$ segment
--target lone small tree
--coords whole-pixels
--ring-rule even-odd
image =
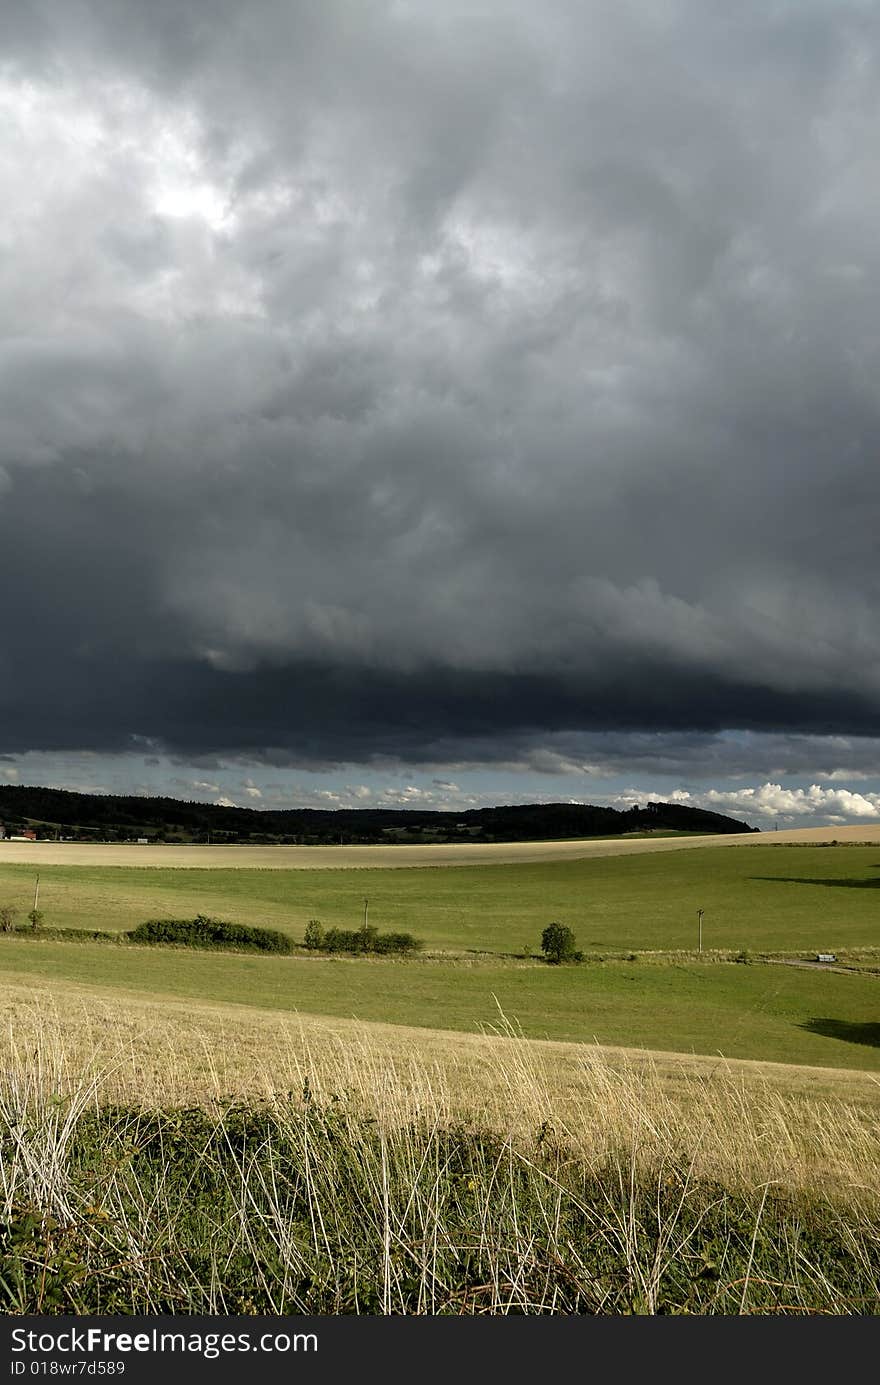
[[[576,939],[572,929],[555,920],[542,931],[541,948],[548,963],[558,964],[567,961],[579,960],[580,956],[576,948]]]

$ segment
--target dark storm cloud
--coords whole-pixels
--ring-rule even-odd
[[[407,674],[303,664],[285,669],[229,672],[198,664],[133,658],[121,664],[84,657],[66,662],[64,681],[7,695],[7,745],[12,751],[58,750],[87,741],[95,749],[117,753],[160,746],[189,764],[215,765],[230,754],[255,764],[327,769],[338,763],[404,763],[415,765],[517,762],[519,768],[556,773],[629,766],[652,772],[733,772],[740,763],[768,763],[766,745],[748,755],[712,745],[713,735],[732,721],[759,729],[775,722],[796,721],[804,732],[826,737],[844,718],[860,734],[877,733],[877,718],[856,703],[824,695],[792,701],[753,686],[730,686],[717,680],[685,678],[675,670],[642,666],[649,685],[638,695],[628,674],[615,672],[593,680],[586,694],[579,680],[433,670]],[[647,724],[663,730],[648,747],[631,735]],[[835,756],[833,766],[852,762],[852,756]]]
[[[8,215],[0,258],[0,558],[4,751],[77,747],[126,750],[137,735],[180,756],[234,755],[312,765],[393,757],[418,763],[512,760],[554,737],[580,733],[711,734],[726,728],[865,736],[880,732],[878,298],[876,125],[880,18],[864,4],[571,4],[141,4],[86,0],[76,5],[11,7],[0,79],[6,142],[0,185]]]

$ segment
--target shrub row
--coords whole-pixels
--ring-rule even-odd
[[[194,920],[172,919],[156,919],[147,921],[126,934],[131,942],[142,944],[175,944],[200,948],[224,948],[286,954],[292,952],[292,944],[289,938],[280,931],[231,923],[199,914]]]
[[[309,950],[333,953],[345,952],[353,954],[408,955],[420,949],[424,944],[409,933],[399,932],[380,933],[371,925],[356,930],[330,929],[326,931],[317,920],[310,920],[307,926],[304,942]]]

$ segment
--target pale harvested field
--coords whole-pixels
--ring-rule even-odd
[[[842,1197],[880,1194],[880,1081],[866,1073],[522,1039],[508,1031],[500,1015],[498,1032],[470,1035],[316,1016],[286,1016],[235,1005],[193,1004],[159,997],[147,999],[67,983],[45,989],[3,981],[0,986],[0,1082],[25,1083],[35,1099],[92,1088],[94,1100],[150,1105],[208,1105],[235,1099],[301,1098],[307,1082],[312,1099],[352,1101],[384,1122],[473,1122],[529,1141],[541,1128],[592,1160],[627,1147],[648,1163],[683,1157],[708,1176],[736,1182],[777,1181],[784,1186],[826,1184]]]
[[[880,844],[880,823],[845,827],[798,829],[764,833],[673,837],[566,840],[542,842],[429,845],[306,846],[165,846],[0,841],[0,862],[18,864],[185,868],[333,869],[495,864],[568,860],[691,849],[698,847],[831,842]]]

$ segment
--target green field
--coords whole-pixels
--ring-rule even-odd
[[[9,1151],[10,1250],[0,1276],[0,1307],[7,1312],[505,1312],[869,1313],[877,1311],[877,1095],[880,1091],[880,985],[877,911],[880,847],[786,848],[763,845],[506,865],[314,870],[40,866],[40,901],[48,933],[0,932],[0,984],[4,1007],[0,1140]],[[249,953],[134,944],[118,935],[149,918],[209,913],[236,923],[282,928],[299,942],[309,919],[356,928],[368,898],[370,923],[423,938],[424,953],[406,958]],[[581,965],[551,966],[536,956],[542,930],[554,918],[571,925],[587,958]],[[0,867],[0,903],[24,918],[33,901],[34,867]],[[40,1187],[67,1198],[62,1243],[33,1212],[35,1169]],[[828,949],[875,970],[832,970],[766,958]],[[695,954],[696,909],[704,910],[704,953]]]
[[[42,866],[39,901],[47,926],[122,931],[152,917],[209,913],[232,921],[284,929],[298,942],[310,917],[328,926],[358,927],[368,898],[370,922],[380,929],[408,930],[424,940],[428,955],[412,962],[301,956],[259,957],[0,936],[0,971],[34,985],[57,978],[148,994],[471,1032],[494,1022],[500,1008],[530,1036],[827,1066],[880,1068],[880,977],[710,960],[712,948],[777,953],[874,948],[880,944],[880,850],[877,846],[787,847],[767,845],[522,864],[385,869],[277,870]],[[698,907],[703,909],[704,960],[607,961],[563,968],[514,960],[528,948],[537,954],[543,927],[554,918],[570,924],[586,954],[694,950]],[[34,869],[12,864],[0,867],[0,903],[16,906],[22,923],[33,898]]]
[[[555,918],[572,926],[582,949],[678,949],[696,946],[697,910],[702,907],[704,947],[761,951],[839,949],[880,946],[880,846],[834,846],[705,847],[686,851],[541,863],[385,869],[275,870],[40,866],[40,902],[47,925],[126,930],[148,918],[208,913],[234,921],[283,929],[299,941],[309,918],[318,918],[328,927],[356,927],[362,922],[364,897],[369,898],[369,919],[379,928],[412,931],[432,949],[510,954],[538,946],[542,927]],[[0,903],[18,907],[22,921],[33,900],[34,867],[8,864],[0,866]]]
[[[217,1002],[471,1032],[498,1021],[498,1007],[530,1037],[590,1042],[824,1066],[880,1069],[880,978],[805,970],[781,966],[702,962],[661,965],[615,962],[558,968],[539,963],[412,961],[251,956],[93,943],[78,944],[0,937],[0,976],[38,986],[56,979],[200,1002]]]

